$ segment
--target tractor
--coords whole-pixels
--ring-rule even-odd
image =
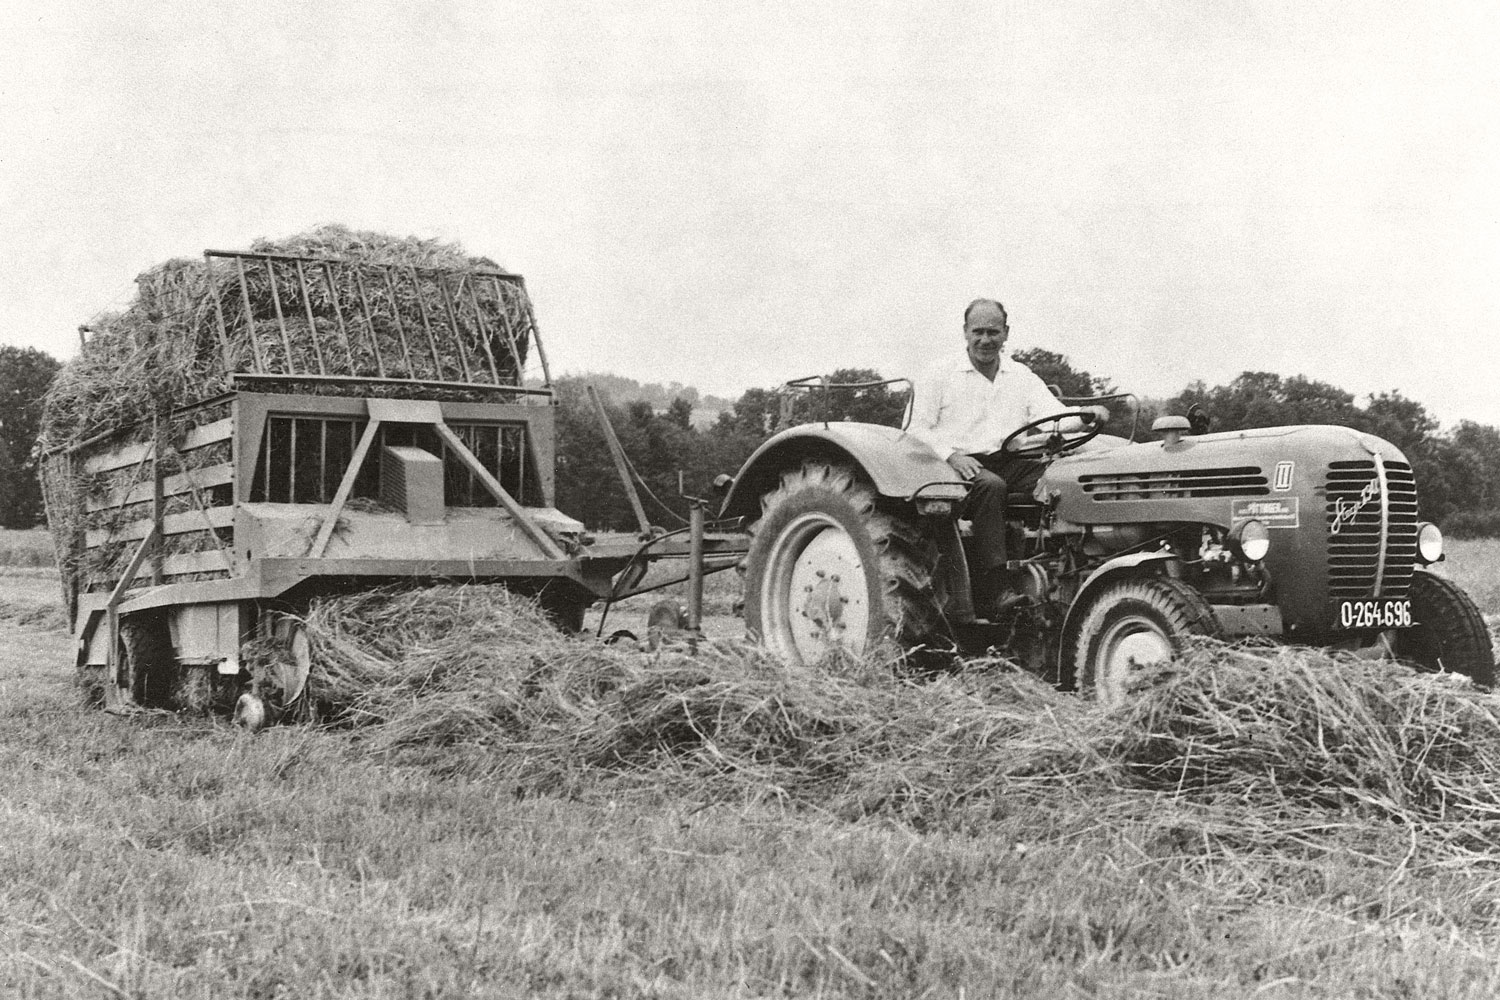
[[[1162,417],[1152,425],[1160,440],[1142,443],[1104,433],[1090,406],[1122,397],[1066,400],[1067,409],[1017,429],[1001,448],[1047,463],[1035,493],[1011,498],[1007,519],[1009,596],[998,607],[976,609],[971,592],[968,523],[961,518],[967,486],[938,454],[902,428],[832,420],[804,424],[776,433],[749,458],[728,487],[720,517],[742,517],[753,534],[743,566],[747,632],[791,664],[813,664],[840,649],[858,656],[890,641],[914,660],[998,650],[1040,676],[1109,704],[1121,704],[1152,670],[1182,651],[1194,636],[1283,642],[1402,659],[1420,669],[1461,673],[1483,688],[1493,683],[1494,658],[1487,627],[1471,598],[1432,567],[1443,558],[1441,530],[1420,518],[1413,469],[1400,450],[1381,438],[1342,426],[1303,425],[1208,433],[1200,415]]]

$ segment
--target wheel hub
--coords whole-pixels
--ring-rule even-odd
[[[1132,617],[1118,622],[1107,631],[1102,639],[1096,677],[1096,697],[1108,708],[1120,707],[1129,699],[1141,674],[1171,659],[1175,653],[1170,637],[1149,621]]]
[[[839,646],[857,655],[865,649],[870,621],[870,611],[865,589],[866,570],[854,541],[842,527],[825,515],[810,513],[789,525],[773,558],[773,570],[768,575],[768,605],[772,610],[772,633],[804,663],[813,663]]]
[[[844,630],[843,609],[848,600],[841,592],[841,578],[838,573],[830,577],[825,575],[818,583],[804,586],[807,596],[800,610],[801,616],[809,620],[815,629],[822,629],[832,638],[840,638]]]

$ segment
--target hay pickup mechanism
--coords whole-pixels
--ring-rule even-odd
[[[706,536],[701,504],[696,506],[691,538],[652,538],[645,545],[596,543],[554,504],[555,415],[551,379],[522,278],[493,269],[454,269],[283,254],[206,251],[202,274],[176,320],[187,328],[172,344],[209,392],[153,418],[47,451],[43,476],[81,672],[96,676],[107,708],[230,706],[252,723],[296,709],[305,691],[310,655],[298,618],[313,597],[386,585],[465,581],[500,584],[534,596],[561,627],[577,630],[589,603],[637,594],[649,560],[693,556],[686,579],[701,596],[701,574],[730,568],[741,555],[727,538]],[[525,385],[531,356],[541,364],[536,388]]]

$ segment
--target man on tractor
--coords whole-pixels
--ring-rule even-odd
[[[971,485],[961,516],[972,522],[974,560],[971,566],[974,607],[982,617],[992,613],[1006,590],[1006,510],[1010,494],[1030,495],[1048,463],[1038,458],[1001,452],[1000,446],[1013,432],[1036,420],[1068,409],[1027,366],[1002,352],[1009,335],[1007,313],[1000,301],[980,298],[970,303],[964,314],[965,359],[943,363],[916,384],[913,417],[908,431],[928,445]],[[1102,407],[1094,409],[1098,419],[1108,419],[1108,411]]]

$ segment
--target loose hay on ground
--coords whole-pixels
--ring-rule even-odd
[[[532,604],[496,588],[445,588],[368,594],[322,602],[308,618],[315,654],[315,692],[328,719],[353,727],[360,746],[448,770],[500,778],[522,793],[571,789],[588,780],[608,782],[612,793],[665,788],[700,801],[774,798],[847,817],[886,816],[923,828],[978,829],[991,819],[1068,792],[1080,822],[1150,822],[1191,831],[1196,850],[1270,850],[1370,826],[1404,830],[1448,854],[1487,851],[1500,835],[1500,732],[1496,699],[1457,679],[1299,650],[1205,646],[1184,659],[1171,678],[1114,714],[993,661],[977,661],[957,673],[925,680],[905,679],[878,663],[856,664],[849,674],[788,668],[751,647],[733,643],[647,654],[561,636]]]

